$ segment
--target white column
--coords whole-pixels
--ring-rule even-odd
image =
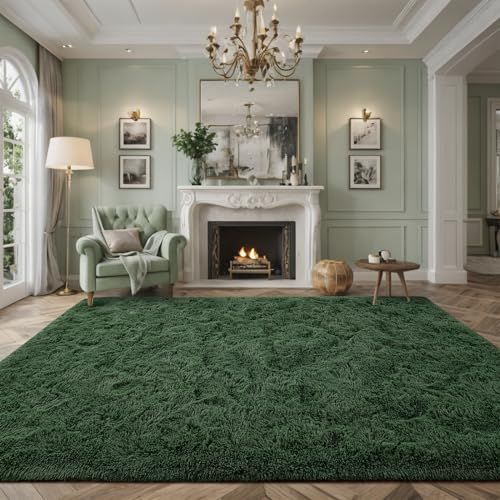
[[[429,74],[429,160],[428,164],[429,172],[429,281],[436,283],[467,283],[467,274],[463,267],[465,262],[466,254],[465,226],[466,212],[466,173],[467,129],[466,82],[464,77],[447,75]]]

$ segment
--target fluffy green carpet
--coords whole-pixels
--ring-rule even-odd
[[[494,347],[422,297],[408,304],[402,300],[381,298],[379,306],[370,306],[370,298],[342,298],[96,299],[93,309],[78,303],[0,364],[0,480],[218,481],[263,480],[500,480],[500,354]]]

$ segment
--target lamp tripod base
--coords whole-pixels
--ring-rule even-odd
[[[77,290],[66,287],[64,287],[56,292],[56,295],[61,296],[69,296],[77,294],[78,292]]]

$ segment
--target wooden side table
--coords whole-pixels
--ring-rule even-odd
[[[386,274],[386,281],[388,296],[392,296],[392,286],[391,273],[397,273],[402,284],[407,301],[409,302],[410,300],[406,283],[404,273],[411,270],[415,270],[420,268],[419,264],[413,262],[403,261],[397,261],[388,263],[370,264],[367,259],[363,259],[356,261],[356,266],[365,269],[377,271],[378,273],[372,304],[375,305],[376,303],[384,271]]]

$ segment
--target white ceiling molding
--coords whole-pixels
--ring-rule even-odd
[[[403,29],[408,43],[413,43],[423,32],[449,4],[451,0],[427,0],[418,11],[408,22]]]
[[[407,22],[407,19],[410,15],[412,11],[416,6],[419,0],[408,0],[407,4],[405,6],[401,11],[392,24],[394,28],[398,28],[403,25]]]
[[[127,44],[150,45],[154,44],[169,45],[197,44],[200,48],[204,46],[207,29],[204,25],[161,26],[131,25],[121,26],[109,26],[101,30],[92,38],[91,43],[99,45],[120,45]],[[407,39],[403,33],[391,27],[385,28],[379,28],[371,26],[343,27],[309,26],[302,25],[302,31],[305,35],[305,45],[318,45],[355,44],[362,45],[407,44]],[[295,33],[295,26],[284,26],[280,28],[284,33]]]
[[[168,54],[177,53],[181,57],[202,57],[207,26],[198,24],[144,24],[141,18],[141,3],[130,0],[109,0],[103,19],[99,9],[103,0],[0,0],[0,13],[6,17],[40,43],[60,57],[123,57],[123,49],[128,46],[135,50],[126,57],[158,57],[162,49]],[[318,57],[323,48],[335,49],[335,55],[342,57],[342,46],[359,46],[365,48],[389,46],[401,47],[401,57],[404,57],[404,47],[408,48],[408,57],[415,57],[423,54],[413,50],[412,44],[436,19],[446,7],[452,8],[452,0],[407,0],[397,16],[388,18],[387,24],[327,26],[320,24],[322,20],[321,10],[311,17],[319,23],[301,26],[305,34],[304,53],[305,57]],[[282,26],[284,33],[295,33],[295,26]],[[70,51],[61,48],[63,43],[71,43],[75,48]],[[377,52],[377,57],[384,57],[383,49]],[[305,4],[304,8],[314,11],[314,7]],[[391,4],[390,0],[384,0],[385,7]],[[149,56],[146,47],[154,48]],[[440,37],[439,32],[433,36],[436,41]],[[112,16],[116,9],[117,21]],[[462,11],[467,12],[467,7],[462,6]],[[359,58],[365,57],[359,50]],[[499,5],[500,0],[491,0]]]
[[[430,73],[435,73],[439,71],[444,73],[453,74],[453,68],[458,62],[452,62],[455,57],[462,59],[466,55],[471,53],[471,50],[476,50],[478,47],[477,43],[482,44],[481,39],[475,44],[473,42],[484,33],[487,40],[496,34],[497,30],[495,28],[492,33],[486,33],[500,18],[500,0],[483,0],[456,25],[423,59]],[[459,55],[469,44],[475,45],[462,56]],[[498,49],[498,45],[489,53],[485,53],[484,56],[486,58]],[[481,61],[476,61],[476,64]]]

